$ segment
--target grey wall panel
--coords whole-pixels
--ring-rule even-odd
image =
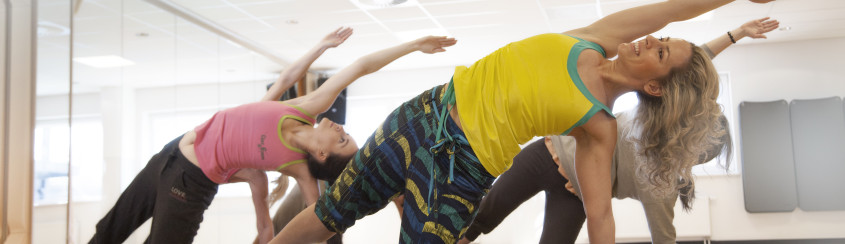
[[[789,109],[787,102],[783,100],[769,102],[742,102],[739,107],[742,164],[742,177],[746,212],[789,212],[795,210],[797,202],[796,182],[793,159],[793,150]]]
[[[799,207],[803,210],[810,211],[845,210],[845,156],[845,115],[840,97],[832,97],[823,99],[801,100],[792,100],[790,107],[793,139],[793,143]]]

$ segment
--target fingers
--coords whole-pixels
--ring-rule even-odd
[[[452,46],[456,44],[457,40],[453,38],[443,38],[445,39],[441,39],[440,42],[441,46],[445,47]]]
[[[341,42],[345,41],[348,38],[353,34],[353,29],[349,28],[345,28],[342,32],[339,33],[340,41]]]
[[[574,187],[571,182],[567,182],[565,185],[566,190],[577,196],[578,196],[578,194],[575,190]]]
[[[342,27],[336,32],[338,36],[344,37],[348,37],[353,33],[353,29],[350,27]]]

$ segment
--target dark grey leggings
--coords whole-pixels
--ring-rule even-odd
[[[191,243],[203,219],[203,213],[208,207],[217,191],[218,185],[207,178],[200,168],[188,161],[179,150],[178,143],[181,136],[166,145],[160,152],[152,157],[146,166],[134,179],[118,199],[114,206],[96,225],[96,232],[89,243],[122,243],[131,233],[148,219],[153,218],[150,234],[144,243]]]
[[[544,225],[540,243],[574,243],[586,218],[583,208],[583,204],[579,198],[565,189],[565,185],[568,181],[560,174],[543,140],[538,140],[528,145],[515,157],[511,168],[497,178],[488,195],[483,198],[477,215],[464,236],[470,240],[474,240],[482,233],[488,233],[494,229],[513,211],[521,204],[541,191],[546,192],[546,201]]]

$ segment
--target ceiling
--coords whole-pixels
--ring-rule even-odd
[[[623,9],[660,1],[648,0],[414,0],[392,7],[371,7],[351,0],[83,0],[74,18],[74,57],[117,55],[133,61],[135,65],[122,68],[92,68],[74,62],[74,84],[87,84],[94,87],[112,84],[116,80],[136,86],[149,86],[262,79],[271,79],[289,63],[301,56],[326,34],[341,26],[353,27],[354,33],[341,47],[327,51],[311,68],[318,70],[339,69],[365,54],[425,35],[448,35],[458,39],[458,44],[444,53],[432,55],[414,53],[386,67],[391,70],[462,65],[469,64],[507,43],[541,33],[560,32],[584,26],[599,18]],[[711,18],[671,24],[654,35],[678,37],[697,43],[703,43],[754,18],[769,16],[778,19],[787,30],[777,30],[769,34],[767,40],[742,40],[740,44],[752,44],[840,37],[845,36],[845,0],[779,0],[768,4],[756,4],[740,0],[713,11]],[[40,18],[59,26],[68,26],[67,16],[60,13],[49,14],[52,4],[55,9],[66,8],[68,0],[41,0]],[[183,16],[194,16],[210,25],[201,27]],[[161,9],[161,3],[177,7],[176,11]],[[61,46],[64,39],[56,37],[54,46]],[[51,38],[38,39],[49,43]],[[221,38],[219,33],[228,33]]]

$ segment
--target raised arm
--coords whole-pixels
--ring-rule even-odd
[[[252,195],[252,199],[255,209],[258,234],[258,243],[267,243],[273,238],[274,234],[272,221],[269,212],[269,207],[266,200],[268,196],[268,180],[266,175],[263,171],[255,169],[241,169],[233,175],[231,182],[247,182],[250,187]]]
[[[378,70],[395,60],[414,51],[420,51],[424,53],[435,53],[445,51],[445,47],[451,46],[455,44],[456,40],[452,38],[428,36],[396,46],[375,52],[360,58],[328,79],[323,85],[313,92],[301,97],[294,99],[289,102],[302,108],[312,114],[319,114],[325,112],[334,101],[340,92],[350,84],[362,76],[369,74]]]
[[[607,52],[609,57],[616,55],[617,44],[630,42],[661,29],[671,22],[687,20],[717,8],[733,1],[734,0],[670,0],[662,2],[640,6],[620,11],[607,16],[586,27],[566,32],[565,33],[587,39],[601,45]],[[755,0],[751,2],[761,2],[761,0]]]
[[[709,53],[711,59],[727,48],[727,47],[745,37],[750,37],[754,39],[763,38],[767,38],[764,34],[769,32],[779,27],[779,22],[776,20],[772,20],[768,17],[758,19],[747,22],[739,27],[727,33],[723,34],[701,46]]]
[[[305,73],[312,63],[324,53],[327,49],[336,47],[344,42],[353,32],[352,28],[341,27],[325,36],[321,41],[304,55],[293,63],[282,72],[277,80],[270,88],[261,101],[274,101],[279,99],[285,91],[295,84],[297,81],[301,80]]]
[[[575,161],[576,173],[584,204],[584,209],[587,219],[588,232],[591,243],[615,243],[615,226],[611,203],[612,192],[611,177],[611,161],[616,142],[616,121],[603,112],[594,116],[578,130],[573,130],[571,135],[576,138]]]

